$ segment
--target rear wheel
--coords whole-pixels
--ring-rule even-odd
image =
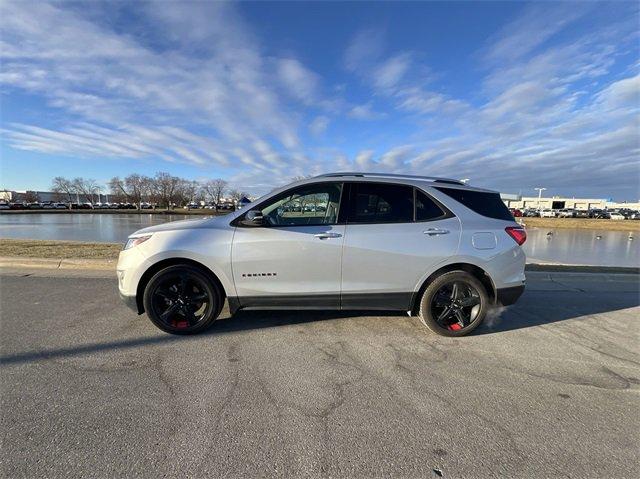
[[[485,317],[489,307],[489,297],[482,283],[472,275],[463,271],[452,271],[437,277],[425,290],[421,300],[419,315],[422,322],[435,333],[445,336],[463,336],[471,332],[481,324]]]
[[[145,289],[144,296],[144,306],[149,318],[159,329],[172,334],[192,334],[200,332],[209,327],[218,316],[222,307],[223,299],[221,290],[202,269],[189,265],[174,265],[161,270],[151,278]]]

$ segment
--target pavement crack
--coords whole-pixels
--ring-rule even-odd
[[[557,280],[550,275],[549,278],[550,281],[564,288],[566,288],[566,291],[570,291],[577,292],[587,293],[587,291],[583,289],[575,287],[572,287],[564,283]]]
[[[631,382],[625,377],[604,366],[597,369],[600,374],[594,374],[595,371],[589,371],[590,374],[579,374],[575,372],[564,372],[556,375],[540,373],[518,369],[508,366],[503,366],[507,369],[515,373],[525,375],[559,384],[567,384],[575,386],[586,386],[606,390],[625,390],[631,388]]]

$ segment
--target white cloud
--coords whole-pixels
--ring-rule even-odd
[[[604,89],[598,96],[598,100],[603,102],[607,108],[636,108],[640,107],[640,75],[623,79],[613,83]]]
[[[202,137],[214,136],[223,149],[251,140],[256,135],[275,140],[283,149],[295,151],[299,146],[297,121],[271,84],[268,62],[260,55],[260,48],[230,5],[213,3],[167,4],[160,8],[143,9],[144,21],[153,26],[152,33],[181,41],[162,54],[145,46],[144,42],[130,35],[118,33],[94,21],[90,21],[67,4],[38,4],[38,13],[34,16],[32,3],[8,2],[3,4],[2,37],[6,48],[1,51],[3,62],[1,81],[5,85],[43,96],[51,106],[69,112],[67,129],[74,122],[87,122],[117,130],[122,123],[143,125],[148,129],[160,129],[166,125],[199,124],[211,132]],[[303,66],[289,63],[284,72],[306,73]],[[201,163],[194,155],[186,152],[181,161]],[[195,44],[201,48],[196,56],[189,51]],[[41,144],[42,140],[28,146],[32,149]],[[175,145],[174,154],[181,150],[182,145]],[[296,93],[311,91],[298,89]]]
[[[317,100],[317,92],[319,80],[317,75],[302,65],[298,60],[287,58],[278,61],[278,74],[286,89],[294,96],[303,103],[310,104]]]
[[[382,51],[384,40],[384,34],[381,30],[371,29],[365,29],[357,32],[353,37],[345,50],[344,57],[344,63],[347,69],[352,71],[356,71],[369,66],[378,59]]]
[[[397,101],[397,108],[404,111],[423,114],[443,113],[447,114],[462,110],[466,105],[464,101],[452,99],[442,94],[425,90],[418,87],[410,87],[397,91],[394,95]]]
[[[529,53],[543,44],[571,23],[587,13],[590,6],[583,3],[573,2],[569,3],[556,3],[552,4],[542,3],[527,6],[517,17],[490,40],[490,46],[486,54],[486,58],[492,61],[513,61]]]
[[[381,89],[386,89],[395,87],[401,80],[410,68],[411,58],[409,53],[403,53],[394,56],[386,60],[376,67],[373,72],[373,81],[376,86]]]
[[[313,120],[309,126],[309,128],[313,135],[318,136],[325,132],[329,124],[329,118],[325,116],[321,115]]]
[[[365,103],[367,104],[356,105],[351,108],[350,109],[347,114],[348,117],[359,120],[375,120],[380,119],[385,117],[385,113],[375,111],[371,103]]]
[[[359,152],[355,159],[355,165],[357,165],[359,171],[371,171],[373,161],[372,163],[374,151],[372,150],[365,150],[360,152]]]
[[[383,154],[381,158],[379,163],[386,169],[393,171],[397,171],[405,168],[404,162],[409,159],[414,147],[406,145],[407,146],[402,146],[396,147]]]

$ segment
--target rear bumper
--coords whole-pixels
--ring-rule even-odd
[[[137,302],[137,298],[134,296],[127,296],[119,292],[119,295],[124,304],[137,314],[142,314],[139,310]]]
[[[512,305],[517,301],[524,291],[525,284],[517,286],[497,289],[496,294],[496,303],[505,306]]]

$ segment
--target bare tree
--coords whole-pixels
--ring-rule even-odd
[[[210,180],[204,183],[202,187],[205,197],[209,198],[214,204],[215,209],[216,213],[218,210],[218,206],[222,198],[227,187],[227,182],[222,179],[213,179],[215,180]]]
[[[57,176],[52,181],[52,190],[60,195],[64,194],[67,196],[67,200],[70,204],[72,201],[72,197],[76,192],[75,185],[74,187],[73,181],[63,177]]]
[[[97,185],[95,180],[91,179],[87,179],[80,177],[78,177],[73,180],[73,184],[76,192],[84,196],[86,200],[92,204],[94,199],[93,196],[99,189],[98,185]]]
[[[143,197],[149,194],[151,179],[145,176],[137,174],[131,174],[123,179],[119,177],[113,177],[109,182],[111,194],[117,197],[124,197],[127,201],[136,205],[140,209]]]
[[[179,188],[179,194],[177,195],[183,202],[188,204],[196,201],[200,188],[199,182],[195,181],[181,180]]]
[[[38,196],[36,192],[34,191],[26,191],[24,197],[24,201],[28,203],[33,203],[38,202]]]
[[[112,196],[112,200],[115,199],[118,203],[122,199],[129,201],[129,195],[125,188],[125,184],[123,180],[119,177],[113,177],[108,183],[109,189]]]
[[[144,175],[133,174],[125,177],[125,184],[130,194],[131,201],[137,205],[139,210],[144,197],[149,195],[152,179]]]
[[[166,206],[167,209],[171,209],[173,205],[178,199],[178,195],[181,183],[183,180],[166,172],[158,172],[152,180],[151,185],[152,194],[157,203],[158,203],[162,206]]]

